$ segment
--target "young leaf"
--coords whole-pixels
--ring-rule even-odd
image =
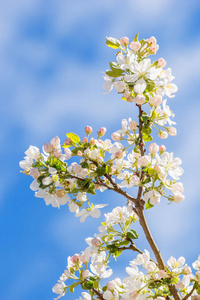
[[[81,141],[79,136],[74,133],[70,132],[72,133],[67,133],[66,136],[71,139],[71,141],[77,144],[80,144]]]
[[[127,232],[127,237],[131,239],[138,239],[139,236],[135,230],[129,230],[131,231]]]
[[[118,49],[120,46],[120,41],[118,39],[110,37],[106,37],[106,44],[109,48],[110,47],[114,49]]]

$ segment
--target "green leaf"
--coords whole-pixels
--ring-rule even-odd
[[[79,136],[74,133],[70,132],[72,133],[68,133],[65,135],[73,141],[71,142],[77,143],[75,144],[80,144],[81,141]]]
[[[117,77],[121,76],[124,72],[124,71],[120,69],[118,69],[114,70],[108,71],[105,73],[111,77]]]
[[[146,142],[152,141],[153,139],[153,137],[152,136],[147,134],[143,134],[143,140]]]
[[[79,151],[83,151],[84,149],[81,147],[76,147],[72,150],[71,151],[72,153],[76,155],[77,155],[78,150]]]
[[[82,167],[83,168],[89,169],[89,164],[85,161],[80,164]]]
[[[112,245],[107,245],[107,249],[108,248],[110,253],[116,253],[118,251],[118,247],[115,246],[115,244],[110,244]]]
[[[117,251],[116,250],[115,255],[117,257],[119,257],[123,251],[123,249],[121,249]]]
[[[74,282],[70,287],[70,292],[73,293],[74,293],[74,288],[78,286],[80,283],[81,282]]]
[[[127,237],[131,239],[138,239],[139,236],[135,230],[129,230],[131,231],[127,232]]]
[[[99,176],[103,176],[106,172],[106,168],[104,167],[98,167],[96,170],[96,171],[98,175]]]
[[[130,242],[131,241],[125,240],[119,243],[121,244],[119,245],[123,246],[127,246]]]
[[[83,285],[85,289],[89,290],[93,288],[93,281],[88,281],[82,285],[83,288]]]
[[[148,201],[146,204],[146,208],[147,210],[155,206],[153,205]]]
[[[106,44],[109,48],[110,47],[114,49],[118,49],[120,46],[120,41],[118,39],[110,37],[106,37]]]
[[[134,38],[133,40],[134,42],[138,42],[139,32],[138,32]]]
[[[92,182],[91,182],[88,189],[87,188],[87,193],[89,193],[93,195],[96,195],[95,190],[95,184]]]

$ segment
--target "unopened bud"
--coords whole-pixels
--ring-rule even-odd
[[[43,146],[43,151],[47,153],[49,153],[53,152],[53,145],[50,143],[45,143]]]
[[[60,198],[62,198],[65,194],[64,190],[60,189],[59,188],[56,192],[56,195]]]
[[[115,153],[115,158],[119,159],[123,158],[123,152],[124,151],[120,150],[119,151]]]
[[[160,105],[162,102],[162,97],[158,95],[159,96],[151,97],[150,96],[149,103],[149,104],[156,107]]]
[[[112,132],[111,138],[115,141],[119,141],[121,137],[121,136],[118,132],[114,132],[113,134]]]
[[[158,136],[162,139],[166,139],[168,137],[168,133],[165,131],[160,131],[158,134]]]
[[[155,46],[157,42],[156,38],[153,36],[151,36],[148,40],[147,38],[147,43],[149,43],[153,46]]]
[[[162,58],[160,58],[159,57],[157,66],[163,68],[166,66],[166,61]]]
[[[139,105],[143,105],[146,101],[145,97],[142,95],[138,95],[134,98],[134,102]]]
[[[168,127],[168,129],[167,130],[169,135],[172,136],[176,136],[177,135],[177,131],[175,127]]]
[[[98,238],[93,238],[91,241],[92,246],[97,247],[101,245],[101,240]]]
[[[37,179],[40,175],[40,173],[38,169],[36,168],[32,168],[28,171],[30,171],[30,176],[31,176],[35,179]]]
[[[166,151],[166,147],[163,145],[162,144],[159,148],[159,151],[161,154]]]
[[[103,161],[103,157],[99,156],[98,155],[97,160],[99,163],[103,163],[104,159]]]
[[[87,143],[87,138],[85,136],[82,141],[83,145],[85,143]]]
[[[94,146],[95,145],[95,141],[93,137],[92,139],[91,137],[90,144]]]
[[[64,150],[66,157],[67,160],[71,158],[72,157],[72,153],[70,149],[68,148],[64,148]]]
[[[127,46],[129,43],[129,38],[127,37],[122,37],[120,40],[121,45],[123,46]]]
[[[137,130],[137,122],[135,121],[130,121],[128,125],[129,128],[134,131]]]
[[[100,137],[104,136],[106,132],[106,128],[105,127],[101,127],[98,132],[98,137]]]
[[[82,275],[83,279],[87,278],[90,274],[89,270],[83,270]]]
[[[129,46],[131,48],[129,49],[133,49],[132,50],[137,52],[139,50],[141,46],[140,42],[133,42],[135,41],[131,42]]]
[[[80,260],[79,256],[80,255],[76,254],[75,255],[71,257],[72,264],[73,262],[74,264],[79,262]]]
[[[93,130],[92,127],[88,126],[86,126],[85,129],[85,131],[87,135],[91,134]]]
[[[83,155],[82,151],[78,150],[77,152],[77,156],[81,157]]]
[[[64,142],[65,145],[71,145],[72,144],[72,140],[69,138],[67,138]]]
[[[149,152],[153,155],[155,155],[159,150],[159,146],[155,143],[151,143],[148,147]]]
[[[60,157],[62,154],[62,150],[60,149],[56,149],[54,150],[53,151],[53,156],[57,158],[61,158]]]

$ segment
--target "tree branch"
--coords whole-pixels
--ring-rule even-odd
[[[193,292],[195,291],[195,287],[193,286],[192,290],[181,300],[187,300],[191,295],[192,297]]]
[[[94,288],[92,288],[93,292],[100,298],[98,299],[105,300],[100,292],[98,291]]]
[[[160,270],[164,270],[165,267],[164,262],[159,249],[158,248],[152,236],[144,215],[144,202],[142,199],[141,200],[143,187],[139,187],[137,199],[136,208],[135,206],[138,215],[140,224],[143,230],[147,240],[153,252],[158,263],[158,266]],[[141,107],[141,105],[137,105],[139,109],[139,139],[139,144],[141,155],[143,156],[145,152],[144,147],[143,141],[142,130],[143,123],[141,118],[143,111]],[[177,290],[174,285],[169,285],[169,289],[171,292],[175,300],[179,300],[181,299],[179,294]],[[142,174],[141,172],[141,176],[140,181],[142,178]]]

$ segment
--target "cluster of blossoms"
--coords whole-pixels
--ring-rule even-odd
[[[107,300],[130,300],[134,299],[136,300],[153,299],[164,300],[169,291],[169,285],[174,284],[183,297],[192,291],[194,285],[199,288],[200,282],[200,256],[193,264],[193,268],[197,270],[195,277],[190,267],[185,264],[185,258],[181,257],[177,260],[173,257],[170,257],[164,269],[160,270],[157,263],[152,260],[148,251],[146,250],[142,253],[135,245],[133,241],[139,238],[135,230],[130,230],[131,224],[137,220],[137,216],[133,211],[130,203],[127,207],[116,207],[111,213],[105,214],[105,220],[99,228],[100,233],[96,234],[93,238],[86,238],[86,242],[89,246],[80,254],[76,254],[72,257],[68,257],[68,264],[57,284],[53,287],[53,291],[58,295],[57,300],[68,292],[68,290],[72,292],[79,285],[84,289],[88,290],[88,292],[83,292],[80,300],[104,299]],[[130,262],[130,267],[125,268],[129,276],[123,279],[117,278],[110,281],[102,287],[100,283],[101,279],[109,278],[113,273],[112,269],[108,265],[111,254],[116,259],[124,250],[131,250],[139,252],[136,258]],[[145,269],[145,274],[141,268]],[[98,298],[100,294],[102,298]],[[197,293],[192,294],[197,296]]]
[[[180,158],[173,158],[173,153],[168,153],[163,145],[159,146],[155,143],[151,143],[148,148],[149,152],[147,155],[141,155],[139,143],[138,127],[136,121],[128,120],[122,120],[122,129],[112,134],[113,143],[108,139],[104,140],[100,139],[106,132],[106,128],[101,128],[98,132],[98,139],[88,139],[89,135],[92,131],[92,128],[88,126],[84,129],[87,135],[82,141],[75,133],[69,133],[63,145],[64,154],[61,149],[60,140],[57,136],[43,146],[43,153],[41,153],[37,147],[31,146],[25,153],[26,155],[25,160],[20,162],[20,166],[24,169],[24,173],[32,176],[34,180],[30,186],[35,193],[35,197],[44,198],[47,205],[51,204],[54,208],[67,204],[71,212],[75,212],[77,217],[81,217],[81,222],[84,222],[87,216],[98,218],[100,214],[99,208],[103,208],[106,204],[93,204],[89,202],[88,194],[94,195],[97,190],[104,191],[107,189],[111,189],[116,185],[118,191],[125,187],[129,188],[142,186],[144,190],[144,202],[154,205],[160,202],[160,198],[165,195],[165,188],[174,194],[165,197],[177,203],[184,199],[182,183],[178,182],[179,176],[183,174],[183,170],[180,166],[181,162]],[[77,162],[67,163],[72,157],[78,158]],[[86,208],[80,209],[84,204],[86,204]]]
[[[167,104],[167,100],[162,98],[166,95],[171,98],[178,87],[170,82],[175,78],[171,75],[171,69],[164,69],[166,65],[165,59],[161,58],[152,63],[148,55],[156,54],[158,47],[155,37],[139,41],[137,36],[130,43],[128,38],[124,37],[119,40],[112,38],[107,38],[107,46],[118,50],[115,62],[110,62],[110,69],[106,73],[104,87],[108,92],[114,88],[121,94],[123,100],[134,103],[139,110],[139,121],[123,119],[121,129],[113,132],[110,139],[103,139],[107,129],[103,127],[97,131],[96,137],[91,136],[93,129],[89,125],[85,129],[85,136],[82,140],[76,133],[67,133],[67,138],[61,146],[59,137],[54,137],[50,142],[43,145],[43,153],[36,147],[32,146],[25,152],[26,156],[20,163],[23,173],[30,176],[34,179],[30,186],[37,198],[44,198],[46,204],[58,208],[62,205],[68,205],[70,211],[83,222],[89,216],[96,218],[100,217],[100,209],[108,204],[94,204],[90,202],[89,195],[94,195],[99,191],[111,190],[121,195],[128,201],[125,207],[117,207],[111,212],[105,215],[105,220],[99,228],[99,233],[94,236],[86,239],[88,246],[82,253],[68,257],[68,264],[63,274],[52,290],[58,295],[57,299],[65,295],[68,291],[73,292],[75,287],[80,286],[84,291],[78,300],[142,300],[149,299],[166,300],[164,299],[186,300],[193,296],[200,295],[200,256],[193,264],[193,268],[198,271],[193,275],[190,267],[185,264],[185,260],[182,256],[177,260],[171,256],[166,266],[152,237],[144,215],[144,208],[149,209],[159,203],[162,196],[170,202],[178,203],[184,199],[182,183],[179,181],[183,171],[180,158],[174,158],[173,153],[167,152],[165,145],[159,145],[153,141],[152,131],[156,128],[159,138],[165,139],[176,134],[175,122],[170,119],[175,116]],[[108,265],[110,257],[118,258],[124,250],[135,251],[139,253],[126,269],[129,276],[122,280],[118,278],[111,280],[102,287],[100,281],[111,276],[113,272]],[[143,252],[136,247],[134,241],[138,239],[138,233],[130,227],[138,219],[156,259],[152,260],[147,249]]]

